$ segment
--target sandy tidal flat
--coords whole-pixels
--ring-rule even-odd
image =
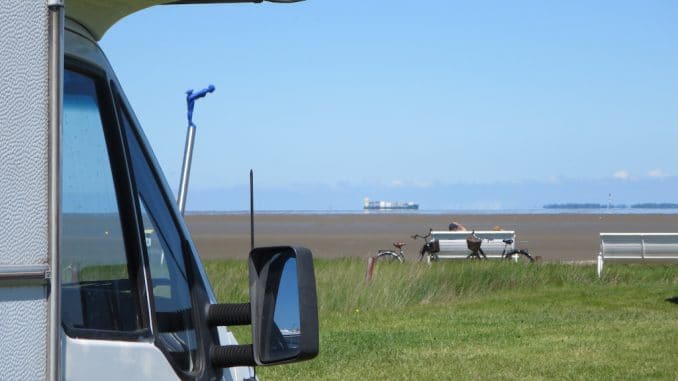
[[[316,257],[325,258],[348,257],[368,257],[381,249],[392,248],[393,241],[402,241],[407,243],[405,250],[408,259],[417,259],[422,240],[413,241],[410,236],[416,233],[426,233],[430,229],[445,230],[452,219],[461,222],[469,229],[490,230],[497,224],[506,230],[516,230],[518,247],[526,247],[534,255],[540,256],[545,260],[593,260],[599,249],[599,232],[678,232],[678,215],[585,215],[571,214],[549,215],[433,215],[411,214],[348,214],[342,215],[264,214],[255,216],[255,246],[290,245],[300,245],[310,248]],[[249,214],[199,215],[194,214],[185,217],[202,259],[246,258],[250,246]]]

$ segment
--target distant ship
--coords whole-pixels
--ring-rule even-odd
[[[398,210],[402,209],[413,210],[418,210],[419,205],[413,202],[400,202],[378,201],[372,201],[368,198],[365,198],[363,208],[367,210]]]

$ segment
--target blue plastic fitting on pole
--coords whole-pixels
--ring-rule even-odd
[[[191,89],[186,91],[187,113],[188,123],[189,127],[191,126],[196,127],[192,120],[193,112],[196,100],[204,97],[209,93],[213,92],[216,87],[210,84],[208,87],[199,91],[195,92]]]

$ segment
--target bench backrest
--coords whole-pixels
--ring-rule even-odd
[[[678,233],[600,233],[600,249],[605,259],[671,259],[678,258]]]
[[[431,231],[432,239],[438,240],[440,245],[440,251],[437,256],[440,258],[465,258],[471,253],[467,246],[466,239],[472,232],[470,231]],[[515,245],[515,231],[475,231],[476,235],[482,240],[481,248],[487,257],[500,258],[505,248],[508,251],[513,249]],[[509,239],[513,240],[513,244],[507,245],[501,240],[507,240]]]

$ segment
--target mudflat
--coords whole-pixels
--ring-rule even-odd
[[[261,214],[255,216],[255,246],[290,245],[300,245],[310,248],[316,258],[367,257],[375,254],[377,250],[392,248],[392,242],[401,241],[406,243],[405,250],[407,259],[416,260],[423,241],[410,238],[414,233],[425,234],[431,228],[444,231],[452,220],[460,222],[469,229],[490,230],[497,225],[506,230],[515,230],[517,235],[517,246],[528,248],[531,254],[542,257],[543,261],[582,260],[594,260],[599,250],[599,232],[678,232],[678,214],[647,214],[641,215],[619,214],[602,214],[598,215],[566,214],[546,215],[538,214],[458,215],[388,214]],[[191,214],[186,216],[187,223],[202,258],[207,259],[246,258],[250,247],[250,220],[247,214],[229,214],[207,215]]]

